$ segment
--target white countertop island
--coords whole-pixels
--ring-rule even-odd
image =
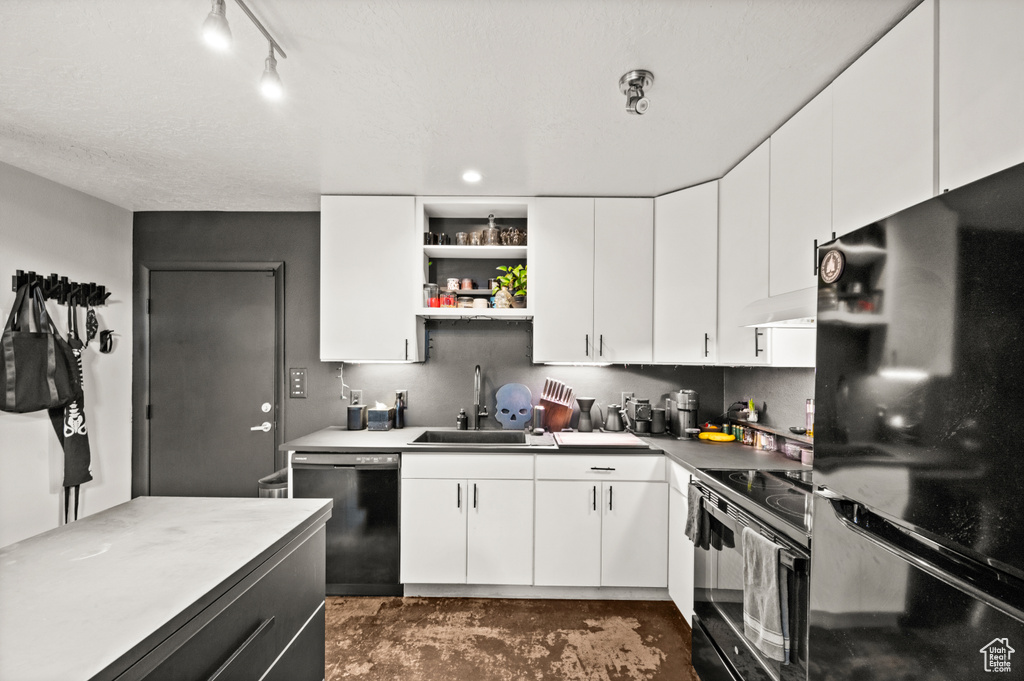
[[[316,531],[330,517],[331,501],[321,500],[141,497],[75,522],[0,549],[0,678],[20,681],[116,678],[297,538]]]

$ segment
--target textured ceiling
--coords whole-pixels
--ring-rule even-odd
[[[200,27],[211,5],[205,0],[0,0],[0,160],[132,210],[317,210],[320,194],[513,195],[654,196],[721,176],[920,1],[916,0],[247,0],[289,56],[277,65],[287,93],[281,102],[265,102],[256,90],[268,44],[232,0],[226,4],[235,44],[231,54],[211,53],[200,41]],[[638,67],[655,72],[650,111],[644,116],[627,115],[617,83],[622,74]],[[481,170],[485,180],[470,187],[459,178],[469,166]]]

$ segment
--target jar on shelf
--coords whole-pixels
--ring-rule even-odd
[[[494,307],[498,309],[506,309],[512,307],[512,295],[507,289],[503,288],[498,290],[494,297]]]
[[[473,298],[470,296],[459,296],[457,299],[457,308],[473,308]]]
[[[461,290],[471,290],[475,288],[475,282],[470,278],[462,278],[460,285]]]
[[[456,294],[452,291],[440,291],[440,308],[455,308],[457,303],[456,298]]]
[[[423,302],[423,307],[428,308],[436,308],[440,307],[439,290],[438,284],[428,283],[424,285]]]
[[[459,290],[461,285],[461,279],[457,277],[449,277],[447,280],[447,284],[446,288],[451,291]]]
[[[500,231],[496,225],[494,215],[491,214],[487,217],[489,222],[488,227],[483,230],[482,239],[482,245],[500,245]]]

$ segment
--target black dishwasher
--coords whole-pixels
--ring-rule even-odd
[[[326,525],[326,595],[402,595],[403,590],[399,580],[400,558],[400,453],[351,454],[295,452],[291,457],[292,497],[297,498],[328,498],[334,501],[332,514]]]

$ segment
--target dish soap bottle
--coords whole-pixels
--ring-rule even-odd
[[[457,422],[457,430],[468,430],[468,416],[466,413],[464,408],[461,408],[456,420]]]

